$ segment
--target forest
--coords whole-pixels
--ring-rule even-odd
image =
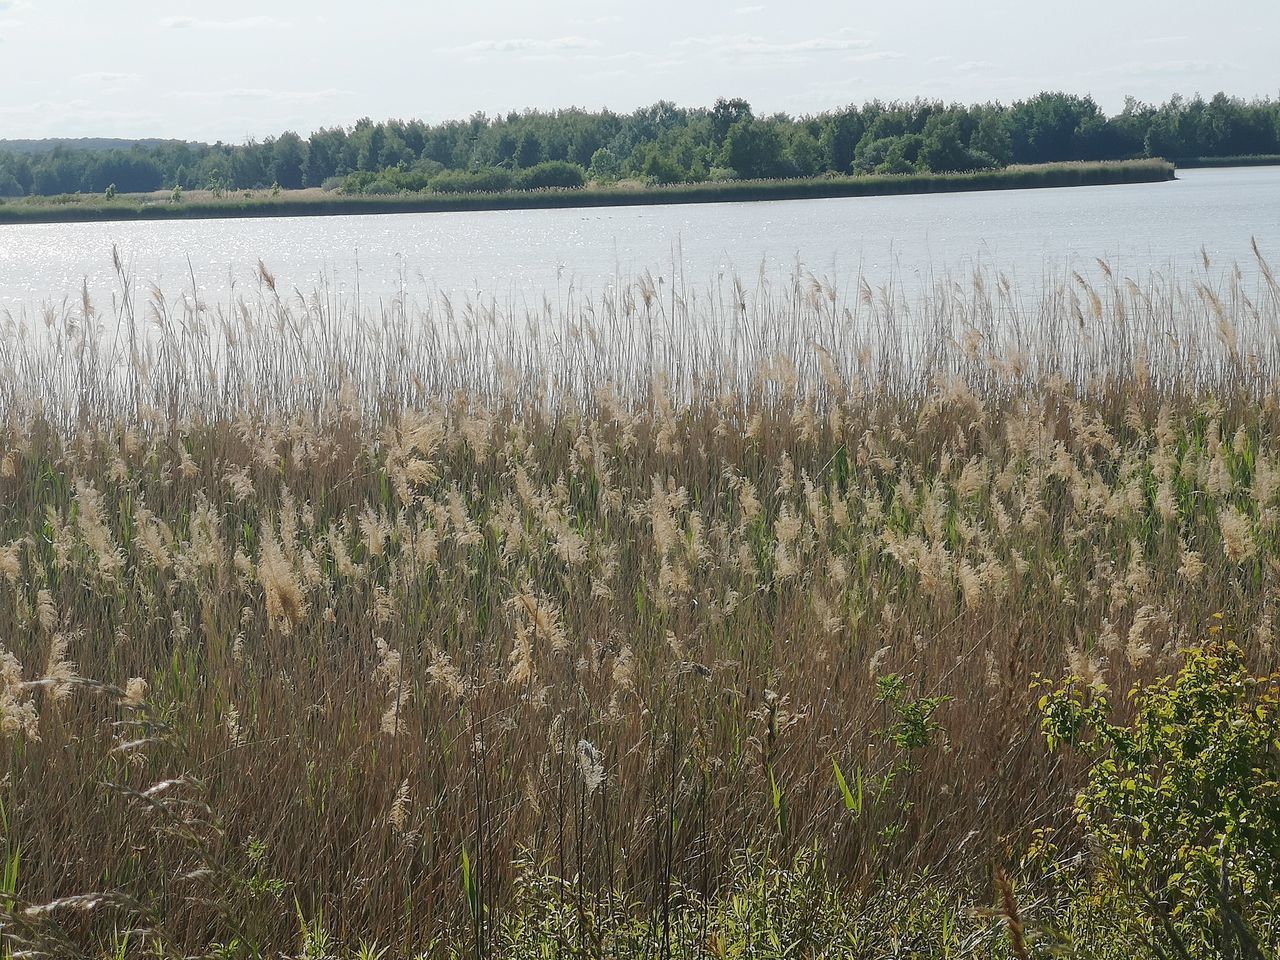
[[[249,189],[323,187],[359,194],[391,194],[412,191],[467,192],[566,187],[633,179],[658,184],[876,174],[959,172],[1053,162],[1161,157],[1181,161],[1280,155],[1280,99],[1247,100],[1218,93],[1211,98],[1175,96],[1159,106],[1129,98],[1121,112],[1109,116],[1092,97],[1046,92],[1011,104],[989,103],[968,106],[921,99],[905,102],[873,101],[811,116],[759,115],[745,99],[718,99],[712,107],[685,108],[665,100],[629,113],[580,109],[536,110],[439,122],[361,119],[351,127],[322,128],[305,137],[293,131],[240,144],[149,141],[124,149],[88,149],[60,144],[43,152],[0,150],[0,197],[49,196],[82,193],[138,193],[172,188],[226,191]]]

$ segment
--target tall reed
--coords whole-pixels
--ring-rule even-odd
[[[264,265],[256,289],[225,305],[139,294],[127,276],[109,312],[87,301],[9,323],[0,345],[0,794],[5,850],[20,857],[10,932],[34,943],[101,943],[129,923],[191,954],[232,942],[264,954],[296,947],[299,917],[340,942],[378,941],[405,955],[437,945],[495,954],[532,875],[564,884],[585,944],[592,917],[634,907],[657,945],[680,940],[689,905],[734,881],[744,855],[785,863],[816,851],[832,883],[873,895],[887,876],[946,875],[963,885],[1016,856],[1037,830],[1071,850],[1070,772],[1043,750],[1032,715],[1031,676],[1072,671],[1117,690],[1160,673],[1223,611],[1263,668],[1276,665],[1280,289],[1261,253],[1253,267],[1125,278],[1106,264],[1029,289],[991,272],[937,279],[919,298],[858,278],[848,289],[805,272],[749,284],[731,276],[702,289],[648,275],[592,296],[573,289],[524,313],[480,299],[358,309],[326,292],[285,295]],[[903,733],[903,705],[929,704],[921,740]]]

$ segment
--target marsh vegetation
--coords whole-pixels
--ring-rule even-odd
[[[113,304],[65,304],[0,339],[0,821],[5,949],[54,955],[551,957],[1009,956],[1264,955],[1278,943],[1267,858],[1275,853],[1275,707],[1265,675],[1275,668],[1280,552],[1280,287],[1260,252],[1256,286],[1224,264],[1191,276],[1122,276],[1106,264],[1029,289],[990,272],[940,280],[917,300],[862,280],[850,293],[800,270],[786,283],[723,281],[704,290],[646,276],[596,296],[569,291],[524,314],[479,300],[355,313],[332,297],[286,294],[264,265],[257,288],[222,306],[140,293],[123,271]],[[1180,684],[1132,701],[1125,694],[1183,670]],[[1128,722],[1161,716],[1150,737],[1127,736]],[[1193,773],[1158,804],[1135,786],[1160,788]],[[1207,767],[1219,741],[1242,763]],[[1148,837],[1134,861],[1133,819]]]

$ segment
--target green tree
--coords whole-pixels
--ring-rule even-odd
[[[681,183],[688,179],[687,171],[669,154],[654,146],[645,151],[640,171],[643,176],[651,181],[663,184]]]
[[[710,111],[711,123],[711,139],[713,144],[718,146],[724,143],[733,127],[740,123],[752,120],[754,116],[750,105],[745,99],[739,98],[728,99],[718,98]]]
[[[301,188],[305,183],[306,145],[299,135],[293,132],[286,132],[269,145],[271,152],[269,172],[272,182],[284,188],[291,189]]]
[[[985,165],[983,160],[972,153],[965,144],[960,117],[952,114],[938,114],[931,118],[925,127],[920,148],[917,155],[918,165],[927,170],[937,172],[952,172],[967,171]]]
[[[974,133],[970,141],[970,147],[992,158],[998,166],[1006,166],[1012,158],[1013,145],[1006,118],[1002,110],[988,109],[983,110]]]
[[[537,135],[531,130],[526,129],[521,135],[517,145],[514,158],[516,166],[522,168],[530,168],[543,161],[544,151],[542,142]]]
[[[802,177],[811,177],[816,175],[823,166],[824,155],[819,141],[803,127],[793,132],[787,145],[787,160],[793,174]]]
[[[1010,116],[1013,139],[1013,156],[1018,162],[1039,163],[1077,159],[1077,132],[1086,121],[1103,116],[1100,109],[1092,97],[1081,97],[1058,92],[1045,92],[1025,101],[1014,104]]]
[[[622,164],[616,154],[608,148],[602,147],[594,152],[590,160],[588,175],[591,180],[607,183],[614,182],[621,178],[622,172]]]
[[[379,156],[379,167],[383,169],[394,167],[411,165],[416,158],[416,154],[410,147],[399,130],[394,126],[388,124],[383,137],[382,147]]]
[[[1144,138],[1144,152],[1149,156],[1173,159],[1187,156],[1187,146],[1182,136],[1177,116],[1168,110],[1161,110],[1152,119]]]
[[[851,173],[855,149],[865,133],[866,126],[860,111],[849,109],[828,117],[823,121],[820,139],[825,163],[829,169],[841,173]]]
[[[789,171],[785,155],[785,145],[776,123],[749,119],[742,119],[733,126],[726,137],[722,156],[723,164],[738,172],[739,177],[747,179],[759,179],[786,176]]]
[[[320,186],[329,178],[343,175],[349,171],[343,161],[343,154],[348,134],[342,127],[327,129],[322,129],[312,133],[308,141],[304,166],[304,183],[308,186]]]

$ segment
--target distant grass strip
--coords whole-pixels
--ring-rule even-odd
[[[1176,167],[1185,169],[1198,168],[1252,166],[1263,166],[1280,165],[1280,154],[1263,154],[1261,155],[1250,155],[1219,157],[1195,157],[1178,159],[1174,161]]]
[[[1101,185],[1175,180],[1175,165],[1161,159],[1111,162],[1050,164],[957,174],[925,174],[707,183],[643,187],[625,186],[465,194],[407,194],[396,196],[349,196],[313,190],[274,192],[265,191],[221,197],[199,193],[177,201],[153,194],[107,197],[79,195],[27,198],[0,203],[0,223],[38,223],[86,221],[404,213],[558,208],[832,198]]]

